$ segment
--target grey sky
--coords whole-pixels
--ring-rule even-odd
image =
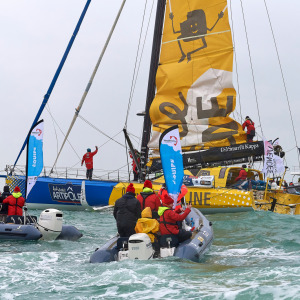
[[[1,125],[0,170],[3,170],[6,164],[13,164],[66,48],[86,1],[72,0],[53,0],[49,1],[31,0],[0,0],[0,85]],[[127,0],[124,10],[82,110],[81,115],[107,134],[112,136],[121,131],[124,126],[137,47],[145,0]],[[265,137],[270,140],[279,137],[284,150],[289,150],[295,147],[291,122],[273,42],[263,0],[250,0],[243,3],[253,65],[261,122]],[[49,100],[49,106],[54,117],[64,132],[66,132],[98,58],[122,1],[93,0],[91,4],[60,76]],[[284,73],[296,130],[300,121],[297,117],[299,54],[300,44],[296,30],[300,27],[300,3],[295,0],[287,0],[283,2],[278,0],[266,0],[268,7]],[[233,30],[235,37],[243,118],[248,115],[259,125],[257,110],[242,16],[240,1],[234,0],[232,4],[233,20]],[[144,109],[147,85],[156,1],[142,63],[128,122],[128,130],[140,137],[142,128],[142,118],[135,116],[136,112]],[[95,145],[101,146],[108,139],[78,119],[69,139],[81,158],[87,147],[94,149]],[[99,153],[94,159],[95,168],[114,170],[126,164],[125,150],[117,144],[110,142],[101,147]],[[57,142],[52,120],[46,108],[42,116],[45,120],[44,153],[45,166],[52,166],[57,152]],[[67,144],[58,162],[59,167],[80,167],[80,161]],[[298,164],[296,148],[287,153],[287,163],[290,168]],[[148,0],[147,19],[153,1]],[[25,152],[24,152],[18,164],[25,164]],[[125,141],[121,132],[116,138],[121,142]],[[62,134],[58,133],[59,147],[63,139]],[[0,185],[1,191],[3,184],[2,179]],[[235,87],[237,87],[235,74]]]

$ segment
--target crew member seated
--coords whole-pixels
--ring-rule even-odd
[[[192,231],[187,231],[183,229],[179,229],[177,222],[179,221],[183,221],[186,217],[191,211],[191,204],[188,204],[183,214],[178,214],[172,209],[174,201],[168,194],[165,194],[161,204],[164,206],[159,207],[158,214],[160,217],[160,230],[161,236],[160,243],[162,247],[167,247],[166,240],[166,236],[170,236],[174,237],[178,239],[178,244],[192,237]],[[172,247],[177,246],[173,244]]]
[[[157,219],[159,218],[157,213],[158,209],[161,204],[160,199],[156,193],[153,190],[152,182],[150,180],[146,180],[144,183],[143,190],[137,197],[141,205],[141,208],[142,210],[146,208],[146,207],[150,207],[152,211],[152,217]]]
[[[152,219],[152,212],[150,207],[146,207],[142,212],[141,214],[141,218],[138,219],[136,224],[135,229],[136,233],[146,233],[150,238],[152,243],[156,242],[155,241],[155,236],[158,231],[159,231],[159,223],[156,219]]]
[[[241,189],[245,188],[242,186],[247,183],[246,182],[248,174],[246,170],[247,166],[245,164],[241,166],[243,167],[242,168],[239,172],[238,178],[237,176],[235,180],[237,182],[234,185],[234,187],[239,188],[243,188]]]

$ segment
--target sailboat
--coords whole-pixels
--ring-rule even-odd
[[[16,210],[15,215],[1,215],[0,230],[0,240],[37,240],[41,239],[49,241],[59,239],[72,240],[74,241],[82,237],[82,233],[74,226],[63,224],[63,212],[56,209],[45,209],[40,215],[39,219],[35,216],[28,215],[26,205],[24,208],[23,215],[17,215],[17,208]],[[35,184],[40,173],[43,167],[43,146],[44,124],[44,120],[40,120],[30,129],[27,145],[26,173],[25,182],[25,191],[24,195],[26,200]],[[17,199],[15,204],[16,208],[19,204]],[[8,205],[12,205],[12,203],[8,201]]]
[[[155,190],[159,190],[164,181],[163,177],[156,179],[156,175],[161,171],[161,165],[158,150],[158,141],[163,131],[175,124],[179,126],[188,191],[187,200],[192,202],[193,206],[207,212],[252,210],[254,198],[252,191],[236,189],[234,184],[241,167],[231,165],[245,163],[252,164],[263,159],[264,151],[263,141],[247,142],[246,135],[240,123],[230,117],[236,106],[236,92],[232,84],[233,61],[233,49],[231,31],[229,23],[227,2],[218,0],[185,2],[172,0],[166,1],[158,0],[157,9],[145,112],[141,150],[140,164],[137,157],[133,157],[139,169],[139,182],[135,183],[136,192],[142,192],[143,180],[147,177],[153,180]],[[75,210],[91,207],[112,205],[124,193],[129,182],[117,180],[94,180],[85,182],[86,203],[82,207],[80,199],[82,179],[68,178],[55,178],[51,174],[39,178],[27,201],[33,209],[51,205]],[[22,186],[23,176],[8,176],[7,181],[11,187],[17,184]],[[262,172],[253,168],[249,168],[248,177],[263,179]],[[125,131],[127,141],[132,153],[136,153]],[[76,111],[77,116],[83,103],[81,102]]]

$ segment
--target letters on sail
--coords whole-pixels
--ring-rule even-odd
[[[160,60],[156,78],[157,92],[150,109],[150,115],[153,126],[152,137],[149,143],[149,149],[158,149],[159,137],[164,130],[176,124],[180,127],[181,146],[184,151],[229,146],[246,142],[246,135],[239,123],[228,116],[234,111],[236,103],[236,93],[232,83],[233,48],[230,28],[228,17],[227,2],[222,0],[185,1],[181,0],[168,0],[165,19]]]

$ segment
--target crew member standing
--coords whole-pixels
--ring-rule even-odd
[[[81,164],[81,167],[85,161],[86,169],[87,169],[86,174],[86,178],[90,180],[92,180],[93,168],[93,156],[98,153],[98,148],[99,147],[95,146],[96,150],[93,152],[92,153],[90,148],[87,149],[87,153],[83,156]]]
[[[130,157],[132,160],[132,168],[134,176],[134,181],[138,181],[138,177],[139,173],[138,168],[136,164],[132,154],[130,150],[129,153]],[[135,149],[134,148],[134,152],[137,159],[138,164],[140,164],[140,153]]]
[[[113,214],[115,219],[116,219],[118,232],[121,237],[130,237],[131,235],[136,233],[135,230],[136,223],[139,218],[141,218],[141,208],[140,203],[135,197],[135,189],[132,183],[130,183],[126,190],[126,194],[125,194],[115,202]]]
[[[25,204],[25,200],[22,196],[20,189],[18,186],[16,186],[13,193],[5,199],[3,200],[3,204],[7,203],[8,205],[8,216],[13,215],[23,216],[23,212],[22,208]]]
[[[244,130],[246,126],[247,130],[247,142],[253,142],[253,139],[255,135],[255,131],[254,122],[248,117],[250,116],[246,116],[245,121],[242,125],[243,130]]]

